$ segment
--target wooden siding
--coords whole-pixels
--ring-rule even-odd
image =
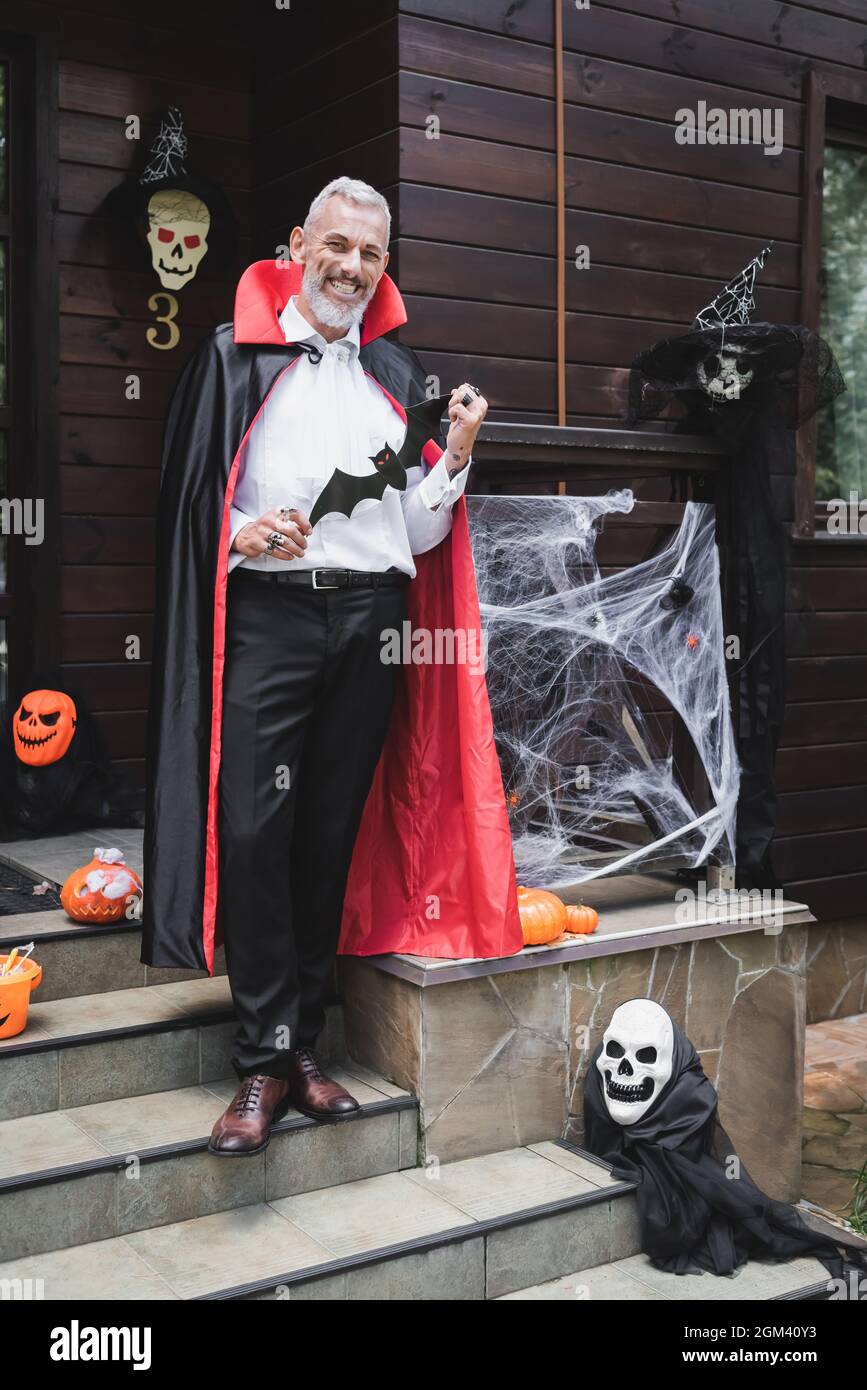
[[[154,578],[154,517],[162,420],[178,370],[203,333],[230,316],[235,270],[282,243],[318,188],[340,172],[366,178],[386,192],[395,213],[390,269],[404,292],[411,320],[402,335],[446,384],[468,377],[484,384],[495,421],[553,422],[556,413],[553,10],[548,1],[380,0],[349,8],[338,26],[318,3],[294,0],[290,12],[240,7],[231,0],[157,1],[136,12],[111,0],[48,4],[62,21],[59,109],[60,196],[56,229],[60,283],[59,486],[62,513],[59,636],[63,661],[89,697],[117,766],[142,786]],[[781,4],[769,0],[595,0],[587,12],[565,4],[566,245],[590,247],[591,268],[567,274],[568,423],[613,428],[622,424],[629,361],[643,346],[687,327],[696,311],[768,238],[777,243],[758,285],[758,316],[784,323],[800,313],[804,72],[811,66],[863,76],[867,21],[861,0]],[[818,542],[794,546],[788,617],[790,701],[778,766],[780,798],[778,865],[795,891],[825,917],[864,911],[867,852],[867,549],[859,543]],[[147,149],[124,138],[123,117],[150,114],[172,101],[184,111],[195,162],[226,188],[243,227],[237,268],[215,277],[206,263],[180,299],[181,346],[157,353],[144,341],[154,277],[126,231],[105,214],[104,198]],[[724,106],[771,106],[784,112],[784,151],[777,159],[749,146],[690,148],[673,140],[674,112],[699,101]],[[529,463],[508,478],[513,488],[556,488],[552,475]],[[141,376],[142,400],[128,403],[122,387],[129,371]],[[142,662],[124,660],[128,634],[143,638]],[[774,484],[791,515],[792,470]],[[434,113],[441,121],[439,140],[426,139],[425,122]],[[641,484],[643,497],[664,497],[650,476]],[[604,475],[586,470],[587,486],[606,486]]]
[[[59,485],[61,520],[60,657],[69,677],[79,685],[98,720],[115,766],[137,787],[145,784],[144,743],[150,669],[154,583],[154,514],[158,489],[160,442],[166,406],[180,368],[203,335],[230,316],[236,271],[249,258],[251,177],[251,53],[239,39],[237,8],[229,3],[184,6],[160,0],[140,12],[103,0],[87,0],[86,6],[53,5],[62,23],[59,75],[59,198],[57,233],[60,284]],[[143,167],[155,129],[154,118],[170,103],[182,109],[193,166],[224,187],[240,221],[242,238],[238,264],[214,275],[206,257],[196,278],[178,297],[181,341],[172,352],[150,348],[144,335],[153,318],[146,300],[159,287],[146,255],[127,228],[109,215],[104,200],[129,171]],[[125,139],[126,116],[138,115],[145,125],[140,142]],[[129,372],[141,378],[141,399],[126,400],[125,385]],[[125,659],[128,635],[141,637],[141,660]]]
[[[590,269],[567,268],[567,423],[614,428],[622,424],[629,362],[644,346],[688,327],[697,311],[770,238],[776,243],[757,285],[755,319],[796,323],[800,316],[804,75],[811,66],[864,78],[867,14],[859,0],[825,0],[781,6],[774,0],[594,0],[587,11],[564,5],[566,247],[589,247]],[[516,6],[505,0],[400,0],[400,283],[411,314],[406,336],[442,380],[478,379],[492,403],[491,418],[546,423],[556,421],[554,66],[553,6],[545,3]],[[778,874],[823,917],[864,914],[867,886],[867,546],[834,540],[793,545],[787,619],[789,704],[778,764],[780,803],[775,859]],[[703,101],[710,106],[781,109],[784,151],[774,158],[757,146],[679,146],[674,139],[675,112]],[[793,517],[794,461],[773,484],[784,515]],[[538,467],[511,471],[510,487],[537,486]],[[440,121],[439,140],[427,139],[424,124],[433,113]],[[569,491],[580,491],[580,479],[570,474]]]

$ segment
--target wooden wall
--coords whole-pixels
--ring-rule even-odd
[[[144,750],[154,592],[154,524],[162,427],[170,392],[188,355],[213,325],[230,319],[237,274],[252,259],[274,253],[320,186],[336,173],[350,172],[381,187],[396,186],[396,21],[393,3],[374,3],[336,27],[311,0],[298,0],[287,12],[220,0],[180,4],[160,0],[134,11],[114,0],[82,0],[82,4],[50,2],[44,8],[60,17],[58,254],[60,283],[59,460],[61,559],[58,658],[95,713],[114,766],[137,788],[145,786]],[[146,300],[159,287],[142,248],[106,202],[127,173],[143,168],[162,109],[170,103],[181,107],[190,144],[190,165],[224,188],[242,227],[237,264],[216,271],[206,257],[195,279],[178,295],[181,342],[168,353],[152,349],[144,334],[153,317]],[[127,140],[125,119],[134,113],[145,123],[141,141]],[[141,637],[141,660],[126,659],[128,636]],[[129,374],[140,377],[140,400],[126,399]],[[365,92],[362,115],[355,110],[353,80]],[[335,83],[346,95],[334,102]]]
[[[567,273],[568,424],[589,425],[622,421],[628,363],[637,351],[688,324],[721,284],[773,236],[778,242],[760,286],[760,315],[788,322],[797,314],[800,108],[796,74],[783,76],[780,52],[642,17],[654,5],[596,3],[585,13],[565,4],[566,248],[588,245],[592,268]],[[553,6],[543,2],[516,7],[503,0],[401,0],[401,288],[410,298],[416,342],[455,359],[457,374],[468,352],[488,385],[495,410],[502,417],[555,421],[555,200]],[[765,103],[771,98],[784,108],[787,148],[772,160],[757,147],[691,148],[674,140],[674,111],[702,99],[727,105]],[[430,112],[441,118],[440,139],[428,140],[422,127]],[[461,300],[461,327],[451,323],[449,304]],[[745,79],[737,91],[727,85],[734,70]]]
[[[396,126],[398,91],[398,25],[395,0],[367,0],[359,5],[325,6],[314,0],[295,0],[290,9],[278,11],[270,3],[262,3],[255,32],[254,109],[255,255],[272,257],[296,224],[302,223],[312,198],[333,178],[344,175],[369,181],[393,203],[398,185],[398,147]]]
[[[59,99],[60,423],[59,475],[62,548],[59,657],[97,716],[115,766],[138,788],[144,785],[144,749],[154,591],[154,519],[159,477],[160,438],[167,402],[181,366],[204,333],[230,317],[236,266],[215,279],[206,257],[194,281],[179,295],[181,342],[165,353],[149,347],[144,334],[153,317],[146,300],[159,287],[146,255],[124,224],[107,214],[106,198],[130,170],[142,169],[158,124],[149,119],[171,102],[183,110],[192,164],[225,188],[242,225],[240,264],[249,259],[252,168],[251,123],[251,62],[237,6],[223,0],[181,5],[163,0],[132,10],[109,0],[86,0],[86,5],[56,4],[62,22]],[[134,113],[147,123],[140,142],[125,138],[125,118]],[[126,660],[126,639],[134,633],[142,639],[141,660]],[[126,398],[126,377],[133,372],[141,379],[140,400]]]
[[[862,0],[819,0],[781,5],[774,0],[593,0],[588,11],[564,3],[566,246],[589,246],[590,269],[567,268],[567,423],[612,427],[622,423],[629,363],[637,352],[669,333],[682,332],[723,283],[770,239],[776,243],[758,284],[756,319],[797,323],[800,310],[801,169],[804,132],[803,75],[811,65],[864,76],[867,16]],[[443,380],[477,379],[492,401],[492,419],[556,422],[554,10],[547,0],[517,6],[505,0],[400,0],[400,284],[411,314],[405,335]],[[779,832],[774,851],[778,874],[824,918],[864,912],[867,884],[867,551],[864,544],[835,541],[793,545],[787,633],[789,706],[778,766]],[[679,146],[674,139],[674,112],[704,100],[709,106],[781,108],[785,147],[778,157],[766,156],[760,146]],[[785,515],[792,517],[792,472],[774,481]],[[440,118],[439,139],[427,139],[424,124],[433,113]]]
[[[62,511],[61,657],[96,711],[115,764],[141,787],[153,587],[154,519],[162,418],[177,372],[201,335],[230,316],[235,270],[280,245],[319,187],[341,172],[367,179],[389,196],[395,215],[391,266],[411,313],[404,336],[445,383],[469,378],[485,385],[495,420],[555,421],[553,5],[547,0],[377,0],[345,8],[339,19],[311,0],[293,0],[288,12],[218,0],[159,0],[134,11],[112,0],[46,0],[62,21],[58,240],[61,284],[60,481]],[[588,12],[564,3],[565,44],[567,247],[589,246],[591,269],[567,273],[568,423],[614,427],[623,419],[628,362],[645,345],[688,326],[695,312],[770,237],[777,243],[758,288],[758,315],[773,321],[796,321],[799,314],[803,73],[812,63],[863,74],[867,24],[861,0],[819,0],[782,6],[769,0],[594,0]],[[867,782],[867,555],[862,545],[838,542],[795,546],[788,620],[790,705],[780,762],[779,869],[824,917],[864,910]],[[105,197],[147,150],[123,136],[126,115],[149,116],[170,101],[182,106],[195,161],[228,191],[244,231],[237,267],[215,278],[206,262],[181,299],[182,344],[172,353],[156,353],[144,340],[153,275],[126,232],[106,214]],[[785,152],[773,159],[756,147],[679,147],[673,135],[674,111],[698,103],[782,108]],[[124,659],[129,634],[143,637],[142,661]],[[141,400],[125,399],[125,378],[141,376]],[[429,116],[439,116],[439,140],[425,138]],[[779,496],[789,504],[792,476],[778,480]]]

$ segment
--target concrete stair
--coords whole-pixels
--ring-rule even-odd
[[[0,1264],[0,1281],[23,1281],[41,1297],[126,1300],[159,1299],[414,1299],[485,1300],[563,1273],[633,1253],[638,1242],[632,1188],[614,1181],[607,1169],[561,1142],[544,1142],[445,1165],[397,1169],[358,1179],[349,1178],[316,1188],[317,1173],[300,1151],[297,1163],[274,1164],[293,1194],[280,1197],[281,1179],[268,1186],[268,1163],[262,1176],[267,1200],[249,1201],[190,1219],[147,1225],[113,1236],[17,1257]],[[317,1128],[319,1141],[348,1153],[359,1119]],[[205,1164],[230,1171],[251,1161],[218,1159],[206,1154]],[[332,1154],[332,1171],[341,1161]],[[82,1191],[79,1205],[89,1205]]]
[[[0,1121],[0,1259],[6,1260],[192,1219],[337,1183],[396,1172],[417,1162],[417,1104],[414,1098],[358,1067],[359,1077],[330,1063],[328,1070],[354,1093],[363,1108],[350,1122],[323,1126],[291,1109],[275,1127],[265,1152],[238,1159],[216,1158],[207,1151],[209,1131],[235,1092],[235,1079],[130,1096]]]
[[[234,1023],[227,979],[142,967],[137,926],[82,927],[55,911],[0,918],[0,952],[35,937],[46,980],[34,996],[26,1032],[0,1043],[0,1290],[53,1300],[271,1300],[281,1298],[337,1300],[474,1300],[524,1298],[690,1299],[808,1297],[825,1275],[813,1260],[771,1267],[751,1265],[735,1281],[660,1276],[640,1254],[634,1189],[589,1155],[557,1138],[440,1165],[431,1157],[420,1167],[418,1103],[411,1094],[353,1061],[343,1046],[340,1008],[333,1008],[318,1048],[334,1075],[362,1102],[359,1114],[324,1126],[292,1110],[276,1126],[266,1152],[249,1158],[219,1159],[206,1151],[210,1129],[236,1088],[229,1056]],[[87,842],[115,844],[115,838],[87,833]],[[52,878],[48,859],[34,869]]]
[[[236,1088],[229,1058],[234,1023],[227,979],[143,968],[136,924],[104,928],[80,927],[56,910],[0,919],[0,950],[35,937],[46,981],[33,997],[26,1032],[0,1043],[0,1281],[41,1280],[45,1298],[404,1298],[487,1298],[591,1264],[625,1257],[638,1249],[632,1187],[613,1181],[607,1168],[561,1142],[544,1142],[445,1165],[418,1166],[418,1105],[413,1095],[356,1063],[343,1049],[340,1009],[332,1009],[318,1050],[328,1059],[328,1069],[362,1102],[359,1114],[324,1126],[292,1110],[275,1127],[267,1150],[250,1158],[220,1159],[206,1151],[210,1129]]]
[[[11,1118],[223,1079],[232,1074],[228,1060],[233,1016],[227,981],[224,976],[39,1002],[38,991],[32,998],[26,1031],[13,1038],[0,1040],[2,1079],[0,1086],[0,1118]]]
[[[819,1261],[811,1258],[798,1259],[782,1264],[751,1261],[730,1278],[720,1278],[707,1274],[677,1276],[655,1269],[646,1255],[636,1254],[625,1259],[578,1270],[556,1279],[536,1284],[500,1296],[500,1300],[573,1301],[694,1301],[701,1302],[740,1301],[825,1300],[829,1275]]]

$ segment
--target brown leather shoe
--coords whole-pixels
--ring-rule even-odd
[[[289,1096],[291,1105],[305,1115],[324,1121],[336,1121],[361,1109],[359,1103],[344,1087],[321,1071],[313,1051],[308,1047],[299,1047],[290,1054],[291,1072],[289,1086]]]
[[[231,1103],[215,1123],[207,1146],[211,1153],[223,1156],[247,1156],[261,1152],[269,1142],[271,1125],[284,1116],[289,1106],[289,1081],[262,1074],[255,1074],[243,1078]]]

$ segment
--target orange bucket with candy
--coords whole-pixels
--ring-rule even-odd
[[[38,986],[42,978],[42,968],[31,956],[21,960],[17,970],[14,966],[9,974],[0,974],[0,1039],[14,1036],[24,1031],[26,1025],[31,991]],[[9,954],[0,954],[0,969],[9,958]]]

